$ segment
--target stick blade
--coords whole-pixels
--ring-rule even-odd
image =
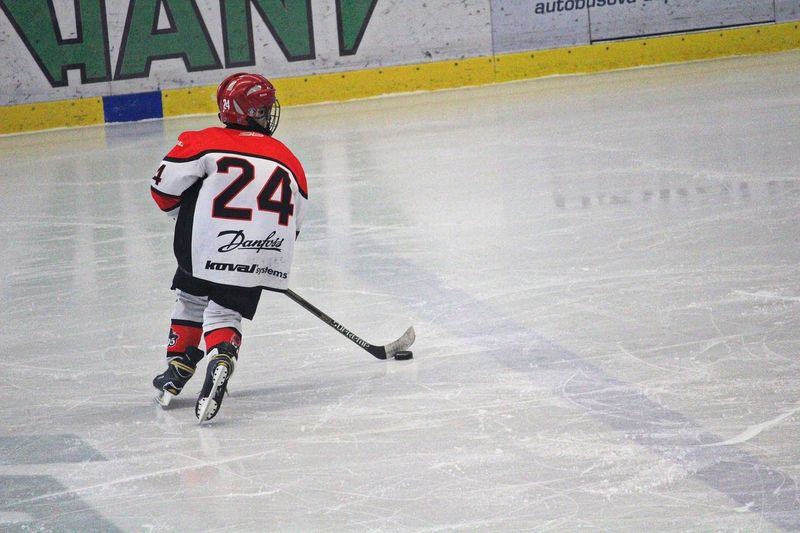
[[[396,352],[408,349],[415,341],[415,331],[413,326],[410,326],[400,338],[384,346],[386,358],[393,357]]]

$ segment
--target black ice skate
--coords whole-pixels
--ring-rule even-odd
[[[204,356],[204,352],[196,347],[188,347],[186,352],[167,356],[168,367],[166,371],[160,374],[153,379],[153,385],[158,391],[155,399],[157,403],[163,407],[167,407],[172,399],[180,393],[182,389],[195,372],[196,365]]]
[[[209,353],[209,360],[204,383],[196,404],[196,415],[200,424],[213,418],[219,410],[227,387],[227,382],[232,375],[238,354],[235,346],[226,342],[214,346]]]

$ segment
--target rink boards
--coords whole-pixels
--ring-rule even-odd
[[[2,0],[0,68],[12,75],[4,77],[0,113],[0,133],[6,133],[217,112],[213,96],[217,82],[228,73],[247,69],[264,72],[276,83],[283,106],[354,99],[392,93],[460,87],[553,75],[591,72],[657,64],[780,51],[800,48],[800,3],[783,0],[749,0],[735,4],[713,0],[557,0],[548,2],[476,0],[432,7],[414,2],[329,0],[291,3],[279,10],[274,3],[255,0],[224,3],[225,8],[206,0],[183,3],[141,2],[121,3],[56,1],[52,3]],[[51,17],[51,25],[29,22]]]

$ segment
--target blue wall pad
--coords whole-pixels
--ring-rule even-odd
[[[120,122],[133,121],[163,117],[162,98],[160,91],[150,91],[141,93],[107,96],[103,97],[104,117],[106,122]]]

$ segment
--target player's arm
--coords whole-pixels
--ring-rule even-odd
[[[295,236],[296,241],[299,236],[303,223],[307,209],[308,191],[307,179],[304,168],[300,162],[292,152],[286,148],[283,155],[286,166],[290,169],[299,190],[300,198],[295,198],[295,225],[296,229]]]
[[[159,208],[169,216],[176,217],[179,211],[181,202],[181,196],[167,193],[158,188],[163,180],[162,174],[166,168],[166,163],[162,162],[152,179],[150,191],[153,199]]]
[[[198,137],[198,132],[185,132],[179,136],[178,143],[164,158],[151,180],[151,196],[161,210],[171,217],[177,217],[180,207],[183,193],[205,175],[201,146]]]

